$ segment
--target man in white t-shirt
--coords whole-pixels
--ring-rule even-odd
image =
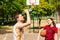
[[[31,21],[28,9],[25,9],[24,12],[26,13],[27,17],[27,21],[24,23],[23,24],[24,19],[21,13],[20,15],[19,13],[15,15],[15,18],[17,22],[14,26],[13,30],[13,34],[14,38],[13,40],[24,40],[24,32],[23,28],[26,27],[31,24]]]

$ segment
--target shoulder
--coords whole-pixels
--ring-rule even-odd
[[[16,23],[16,27],[19,28],[23,28],[23,23]]]
[[[57,27],[53,27],[53,30],[56,32],[54,33],[58,33],[58,28]]]
[[[47,25],[43,27],[45,28],[43,29],[47,29],[49,26],[50,25]]]
[[[21,24],[19,23],[17,23],[13,26],[16,27],[17,27]]]
[[[43,27],[48,27],[50,25],[46,25]]]
[[[58,30],[58,29],[55,25],[53,28],[54,30]]]
[[[14,25],[14,28],[17,24],[17,23]]]

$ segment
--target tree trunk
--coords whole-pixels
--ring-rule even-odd
[[[56,23],[60,23],[60,11],[59,6],[56,11]]]

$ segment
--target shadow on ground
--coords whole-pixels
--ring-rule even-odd
[[[12,33],[12,31],[9,27],[8,29],[4,28],[6,29],[0,29],[0,34],[11,33]]]

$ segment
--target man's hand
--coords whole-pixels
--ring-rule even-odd
[[[29,13],[29,10],[27,9],[24,10],[25,13]]]

